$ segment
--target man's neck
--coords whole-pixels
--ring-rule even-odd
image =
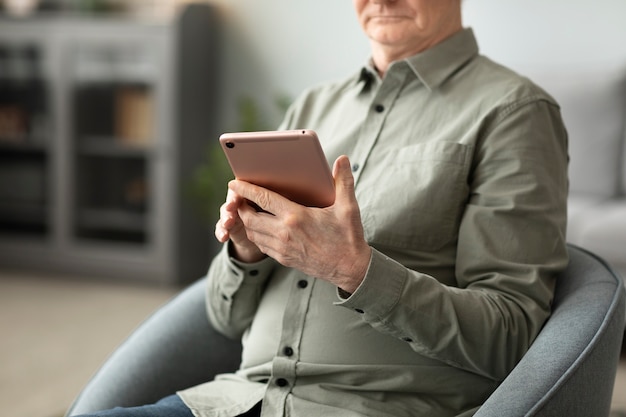
[[[411,44],[410,46],[386,45],[372,41],[371,46],[373,63],[381,78],[383,77],[389,67],[393,62],[401,60],[417,54],[426,50],[440,43],[463,29],[460,23],[457,25],[451,26],[451,28],[435,38],[425,40],[419,44]]]

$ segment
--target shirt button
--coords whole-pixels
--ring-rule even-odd
[[[253,270],[252,270],[248,273],[252,276],[257,276],[259,273],[259,271],[255,269]]]
[[[288,381],[286,379],[282,378],[277,378],[275,382],[277,386],[282,387],[284,387],[288,385]]]
[[[284,355],[289,357],[293,355],[294,353],[293,349],[290,347],[288,346],[283,349],[283,351]]]
[[[307,287],[308,285],[308,281],[304,280],[299,280],[297,284],[299,288],[303,289]]]
[[[381,104],[377,104],[374,109],[375,109],[376,112],[381,113],[385,110],[385,107]]]
[[[225,301],[229,301],[229,297],[225,294],[222,294],[222,299]]]
[[[358,163],[356,163],[352,165],[352,171],[355,172],[359,170],[360,166]]]
[[[354,311],[360,314],[364,314],[364,310],[360,309],[355,309]]]

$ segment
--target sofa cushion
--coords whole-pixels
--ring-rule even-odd
[[[577,194],[571,194],[568,199],[568,213],[567,236],[567,241],[577,245],[582,246],[581,242],[586,223],[590,217],[592,220],[598,213],[597,208],[607,201],[607,199],[589,195]]]
[[[570,68],[559,72],[531,74],[531,78],[539,84],[561,104],[562,114],[569,136],[570,167],[569,171],[571,192],[607,198],[621,194],[623,185],[620,177],[623,173],[626,178],[626,169],[622,167],[624,132],[624,121],[626,114],[626,70],[608,70],[604,73],[594,72],[574,71]]]
[[[592,205],[578,212],[572,224],[573,230],[571,242],[590,250],[602,257],[618,270],[626,278],[626,198],[622,198]]]

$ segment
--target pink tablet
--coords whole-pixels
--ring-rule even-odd
[[[226,133],[220,136],[220,142],[236,178],[255,184],[279,193],[289,199],[300,204],[311,207],[326,207],[333,204],[335,195],[334,182],[331,171],[315,132],[307,129],[300,130]]]

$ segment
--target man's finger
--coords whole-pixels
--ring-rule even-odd
[[[290,202],[279,194],[264,188],[244,181],[236,180],[231,180],[228,185],[229,189],[240,196],[240,197],[253,203],[262,210],[274,214],[279,214],[284,206]]]

